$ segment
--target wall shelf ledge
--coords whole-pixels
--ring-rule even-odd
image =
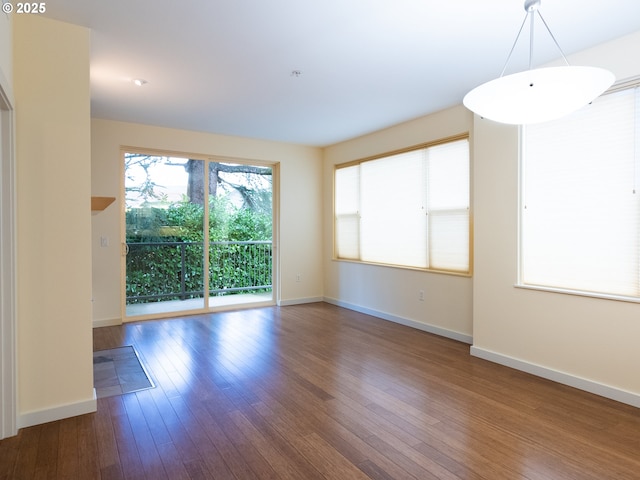
[[[92,196],[91,199],[91,210],[92,216],[104,210],[115,201],[115,197]]]

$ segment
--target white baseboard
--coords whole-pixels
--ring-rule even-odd
[[[20,414],[18,418],[18,427],[19,429],[72,417],[95,412],[97,411],[97,395],[94,387],[92,399],[66,405],[63,405],[52,408]]]
[[[607,398],[636,407],[640,408],[640,395],[614,387],[603,384],[569,374],[498,353],[471,345],[470,353],[474,356],[537,376]]]
[[[430,324],[393,315],[350,303],[328,297],[324,297],[324,301],[331,304],[359,312],[389,321],[407,326],[430,333],[469,344],[473,344],[473,336]]]
[[[109,319],[93,320],[93,328],[116,326],[122,325],[123,323],[121,318],[116,318],[112,319]]]
[[[304,304],[321,302],[324,300],[323,297],[308,297],[306,298],[302,298],[285,300],[281,300],[277,303],[279,307],[280,306],[288,306]]]

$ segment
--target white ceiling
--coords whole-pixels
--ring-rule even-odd
[[[46,16],[91,28],[91,92],[93,117],[317,146],[326,146],[462,103],[465,92],[499,75],[525,15],[524,0],[56,0],[47,2]],[[543,0],[540,10],[566,55],[640,30],[640,0]],[[538,20],[535,37],[534,65],[557,59],[559,54]],[[507,73],[525,69],[528,61],[528,31],[526,27]],[[143,77],[149,84],[137,88],[130,80]]]

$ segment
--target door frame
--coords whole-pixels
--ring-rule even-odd
[[[14,110],[6,79],[0,69],[0,268],[0,419],[0,439],[17,435],[17,369],[16,352],[17,348],[16,287],[16,213],[15,186],[16,182]]]

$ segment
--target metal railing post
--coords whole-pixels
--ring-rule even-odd
[[[180,298],[185,301],[186,297],[186,278],[185,280],[186,274],[186,246],[183,242],[180,246],[181,250],[181,276],[180,280],[181,288],[181,294]]]

